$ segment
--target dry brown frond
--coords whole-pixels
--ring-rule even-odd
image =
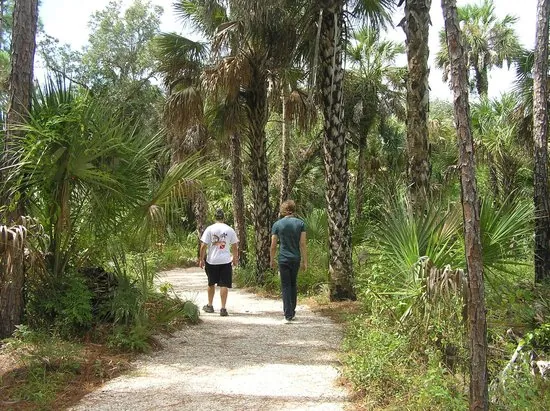
[[[220,60],[216,65],[204,70],[202,78],[202,85],[206,91],[215,95],[221,92],[229,93],[232,100],[236,99],[241,84],[249,84],[250,80],[250,67],[248,59],[242,53],[235,56],[226,57]]]
[[[22,225],[11,226],[11,227],[4,225],[0,225],[0,253],[8,253],[13,251],[11,250],[23,250],[27,233],[27,228]]]
[[[203,117],[203,100],[201,92],[197,87],[188,87],[181,90],[176,91],[169,96],[165,105],[164,112],[164,119],[166,123],[170,128],[178,130],[185,130],[194,125],[201,122]]]
[[[286,116],[285,120],[294,121],[301,130],[308,130],[317,122],[317,111],[313,103],[305,91],[294,89],[287,98],[286,107]]]
[[[428,259],[426,264],[423,268],[426,275],[426,288],[428,299],[434,301],[456,295],[464,297],[467,286],[466,278],[462,269],[453,269],[448,264],[446,267],[442,268],[435,267]]]

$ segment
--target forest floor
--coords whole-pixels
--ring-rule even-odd
[[[341,381],[339,370],[339,350],[343,332],[340,324],[327,316],[319,314],[306,305],[298,305],[295,321],[290,324],[282,323],[282,300],[265,298],[236,288],[229,291],[227,306],[229,317],[219,316],[219,295],[217,291],[214,302],[215,313],[201,313],[199,325],[190,325],[171,335],[158,337],[162,349],[137,357],[129,366],[126,372],[92,391],[69,409],[74,411],[93,410],[284,410],[342,410],[352,408],[352,399]],[[161,273],[159,281],[171,283],[179,298],[193,301],[201,308],[206,302],[206,276],[202,270],[193,268],[172,270]]]

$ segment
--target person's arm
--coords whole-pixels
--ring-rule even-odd
[[[306,233],[307,232],[303,231],[301,233],[299,245],[300,249],[301,259],[301,267],[303,270],[307,270],[308,261],[307,252],[307,242]]]
[[[204,268],[205,264],[205,260],[206,254],[207,244],[203,242],[201,242],[199,257],[199,266],[200,268]]]
[[[270,253],[270,266],[271,268],[275,268],[275,256],[277,247],[278,237],[277,235],[273,234],[271,238]]]
[[[234,244],[231,244],[232,261],[232,265],[234,266],[237,266],[239,262],[239,256],[238,243],[233,243]]]

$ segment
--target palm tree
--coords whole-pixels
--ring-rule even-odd
[[[550,206],[549,201],[547,160],[548,156],[548,87],[547,83],[548,75],[548,54],[550,1],[546,0],[539,0],[537,7],[537,31],[535,49],[533,73],[533,130],[535,155],[534,166],[534,203],[536,215],[535,224],[535,280],[539,282],[550,278]]]
[[[403,46],[391,41],[380,39],[378,32],[367,27],[363,27],[354,33],[351,44],[347,49],[347,58],[351,65],[351,69],[346,74],[346,94],[345,98],[346,112],[351,114],[346,120],[347,129],[356,133],[359,153],[356,175],[355,212],[354,222],[358,223],[362,216],[367,165],[367,137],[373,128],[377,119],[395,114],[403,119],[404,105],[404,82],[406,71],[406,67],[395,67],[395,61],[405,50]]]
[[[155,41],[158,62],[158,70],[162,75],[168,94],[164,107],[164,120],[167,126],[167,135],[172,150],[171,157],[172,164],[177,164],[194,153],[204,149],[207,143],[207,134],[205,130],[203,89],[200,80],[208,52],[206,45],[200,42],[192,41],[176,34],[171,33],[159,36]],[[207,201],[203,192],[197,192],[192,201],[192,209],[196,225],[197,241],[197,259],[199,253],[201,233],[206,229],[207,207]]]
[[[403,28],[406,35],[408,68],[407,81],[407,144],[409,188],[409,196],[414,212],[423,213],[429,188],[429,180],[430,168],[428,154],[428,117],[429,107],[428,60],[429,54],[428,39],[429,33],[431,0],[407,0],[405,4],[405,16],[403,20]]]
[[[224,2],[212,0],[183,0],[175,4],[177,13],[187,20],[192,22],[212,43],[211,63],[204,75],[205,87],[213,94],[224,92],[233,100],[237,98],[242,102],[246,118],[245,128],[249,154],[250,182],[252,190],[252,214],[255,237],[256,270],[258,282],[263,282],[264,274],[269,266],[269,252],[271,217],[270,207],[265,126],[268,118],[268,86],[269,74],[286,65],[296,45],[296,22],[297,15],[295,2],[280,0],[267,3],[239,0]]]
[[[518,182],[520,168],[528,165],[527,151],[518,140],[520,127],[517,118],[517,106],[518,96],[514,93],[507,93],[496,99],[483,98],[472,106],[472,123],[476,144],[489,169],[489,176],[493,198],[501,205],[504,201],[511,202],[519,195],[522,185]]]
[[[76,261],[101,260],[106,243],[115,242],[126,236],[138,238],[137,245],[144,247],[151,243],[154,233],[150,229],[161,223],[169,223],[175,210],[196,188],[198,182],[212,170],[197,155],[173,166],[156,182],[151,182],[151,172],[157,159],[163,152],[160,135],[152,137],[135,128],[129,120],[113,114],[112,109],[90,95],[78,91],[60,81],[51,81],[42,89],[37,90],[28,125],[23,127],[25,134],[22,140],[22,156],[10,178],[13,189],[26,188],[33,194],[29,196],[29,209],[39,220],[48,235],[43,252],[47,258],[46,267],[49,273],[58,278],[70,271],[67,267],[74,266]]]
[[[312,100],[310,95],[299,87],[304,80],[304,72],[295,68],[290,68],[281,72],[279,81],[280,85],[281,115],[282,119],[281,136],[281,177],[279,195],[279,203],[281,203],[290,197],[292,189],[291,172],[292,132],[296,130],[307,132],[311,130],[317,119],[317,108]]]
[[[467,5],[458,9],[458,14],[464,36],[465,45],[467,50],[467,65],[473,73],[475,78],[473,83],[479,96],[487,96],[489,87],[488,80],[488,71],[494,66],[501,67],[505,61],[509,66],[518,55],[521,49],[519,44],[518,37],[513,27],[517,20],[515,16],[507,15],[502,19],[496,18],[493,0],[484,0],[480,5]],[[436,65],[444,71],[444,81],[448,80],[450,68],[450,60],[446,45],[445,31],[441,30],[440,35],[440,49],[436,56]]]
[[[225,102],[218,102],[219,96],[208,96],[208,90],[202,80],[202,76],[208,68],[209,49],[207,44],[189,39],[173,33],[159,35],[156,41],[158,66],[168,92],[168,97],[165,107],[165,119],[169,127],[170,141],[173,149],[172,160],[176,162],[197,151],[203,150],[203,155],[209,155],[204,149],[206,144],[206,135],[205,128],[210,128],[225,139],[229,139],[232,176],[232,196],[235,227],[239,239],[240,263],[246,263],[247,249],[242,169],[241,131],[238,126],[243,116],[239,114],[238,89],[226,90]],[[212,37],[218,24],[226,23],[228,19],[222,6],[216,3],[181,2],[175,5],[175,10],[185,19],[192,19],[195,25]],[[193,203],[193,209],[198,234],[197,243],[206,226],[207,207],[204,193],[198,193]],[[221,90],[215,90],[214,95],[221,94]],[[210,111],[205,113],[205,108]]]
[[[348,191],[347,149],[344,126],[343,81],[344,73],[343,66],[344,42],[346,30],[345,19],[345,6],[350,10],[350,15],[367,20],[373,26],[383,26],[389,19],[387,10],[393,6],[393,0],[366,0],[356,1],[334,0],[322,0],[311,2],[316,29],[318,33],[315,53],[318,57],[318,68],[314,66],[318,79],[318,85],[324,119],[324,154],[326,189],[326,199],[329,230],[329,284],[331,300],[354,299],[350,219]]]
[[[488,410],[487,340],[487,326],[485,310],[484,284],[480,224],[480,209],[475,172],[474,145],[471,129],[468,89],[467,56],[460,29],[456,0],[442,0],[442,4],[449,59],[451,66],[451,80],[454,97],[455,121],[458,135],[461,188],[461,198],[463,213],[464,237],[468,278],[468,293],[467,304],[469,328],[470,352],[470,410]]]
[[[231,181],[232,193],[233,215],[235,228],[239,241],[239,264],[246,265],[248,261],[248,248],[246,232],[244,189],[242,137],[243,132],[242,127],[244,123],[244,115],[241,104],[239,104],[238,99],[232,99],[232,96],[238,96],[237,92],[227,94],[224,100],[210,102],[211,107],[208,109],[207,114],[209,127],[215,134],[221,138],[221,143],[222,147],[226,146],[225,142],[229,142],[229,151],[231,167]],[[218,151],[225,152],[223,148]]]
[[[34,57],[36,46],[36,34],[38,18],[38,0],[22,0],[15,3],[13,22],[12,43],[12,57],[9,84],[9,98],[4,145],[2,167],[0,173],[5,183],[13,167],[19,160],[19,133],[17,128],[26,122],[31,105],[33,78]],[[0,300],[10,303],[6,306],[0,307],[0,338],[10,335],[21,321],[23,313],[23,292],[25,275],[21,252],[18,253],[11,268],[0,276]],[[5,209],[2,214],[6,220],[15,221],[24,213],[24,201],[18,197],[12,192],[3,192],[1,198],[3,205],[8,205],[12,202],[16,202],[15,212],[9,212]],[[10,277],[6,273],[11,273]]]

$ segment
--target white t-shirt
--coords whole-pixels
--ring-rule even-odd
[[[231,263],[232,261],[232,256],[230,250],[232,244],[238,243],[238,239],[234,230],[225,223],[217,222],[207,227],[202,235],[200,240],[208,246],[206,261],[210,264],[217,265]]]

